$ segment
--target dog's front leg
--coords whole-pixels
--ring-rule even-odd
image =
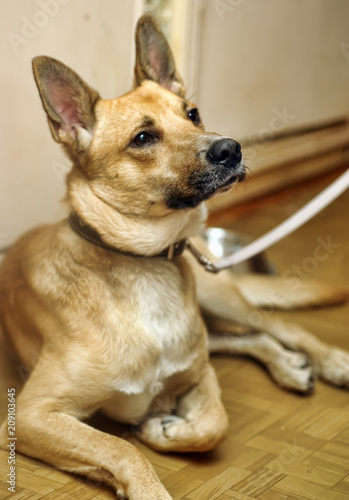
[[[88,477],[94,480],[108,484],[115,489],[118,499],[139,500],[170,500],[171,497],[159,480],[152,466],[140,451],[129,443],[121,439],[96,430],[79,420],[79,413],[75,405],[74,398],[64,397],[58,398],[45,391],[47,387],[45,383],[49,374],[39,374],[34,371],[24,389],[18,398],[16,404],[16,449],[20,452],[44,461],[63,470]],[[8,442],[7,437],[7,421],[0,428],[0,446],[6,449]],[[41,380],[41,387],[36,385]],[[81,388],[82,392],[87,388]]]
[[[220,398],[221,393],[215,372],[210,364],[206,363],[200,377],[200,382],[194,386],[191,390],[180,398],[175,415],[171,415],[149,418],[142,426],[138,436],[143,441],[153,448],[162,451],[189,452],[200,452],[212,449],[225,438],[228,426],[228,420],[226,412]]]

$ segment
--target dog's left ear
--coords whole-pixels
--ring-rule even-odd
[[[165,88],[184,98],[185,90],[184,85],[182,80],[176,69],[173,55],[169,45],[162,31],[152,16],[148,15],[144,15],[139,19],[136,29],[136,53],[135,76],[135,86],[140,85],[144,79],[148,79],[156,82]]]
[[[100,98],[99,94],[88,86],[74,71],[56,59],[44,56],[37,56],[32,63],[34,76],[44,108],[46,112],[50,129],[55,141],[60,143],[72,153],[81,153],[88,149],[92,138],[95,121],[94,108],[96,103]]]

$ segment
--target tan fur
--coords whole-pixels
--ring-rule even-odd
[[[187,259],[192,263],[192,268],[195,273],[199,303],[210,330],[214,335],[210,335],[210,351],[215,352],[238,353],[251,355],[264,362],[275,379],[281,386],[307,392],[313,388],[314,377],[318,376],[326,381],[349,389],[349,354],[334,347],[330,347],[300,326],[283,322],[275,314],[271,315],[254,307],[254,302],[263,301],[263,306],[288,309],[301,307],[339,303],[347,300],[349,295],[348,290],[312,281],[300,284],[297,294],[287,289],[281,278],[267,277],[235,277],[227,270],[216,275],[210,274],[200,267],[192,255],[187,255]],[[198,248],[214,261],[214,256],[210,254],[204,242],[195,236],[192,240]],[[307,356],[312,365],[303,362],[304,357],[290,351],[301,351]],[[240,334],[258,332],[264,336],[248,335],[241,341]],[[275,343],[269,340],[279,341],[279,348],[275,350]],[[264,295],[262,300],[261,282],[263,283]],[[225,334],[238,334],[238,337],[229,336]],[[279,297],[279,302],[275,304],[275,297]],[[280,349],[284,353],[280,357]],[[251,300],[250,304],[245,297]]]
[[[128,442],[93,429],[81,421],[98,409],[117,420],[139,426],[138,437],[156,450],[183,452],[211,450],[225,437],[228,424],[216,376],[209,362],[207,330],[199,310],[198,297],[208,323],[216,332],[240,330],[241,338],[217,335],[210,340],[211,350],[250,353],[267,364],[273,376],[285,386],[305,392],[311,386],[312,370],[306,365],[304,356],[286,351],[276,339],[293,348],[303,348],[316,358],[321,374],[326,348],[307,333],[266,317],[244,299],[227,274],[213,276],[205,273],[187,253],[172,259],[152,257],[173,243],[200,234],[206,215],[204,204],[200,202],[206,180],[212,177],[215,188],[208,191],[207,197],[227,189],[243,172],[242,160],[235,168],[234,178],[220,179],[219,166],[210,164],[207,152],[220,136],[205,131],[200,121],[187,118],[195,106],[185,99],[181,80],[176,71],[169,47],[159,28],[148,15],[139,21],[136,34],[137,56],[135,75],[136,88],[118,99],[104,100],[67,67],[51,58],[39,57],[33,61],[34,74],[54,140],[61,144],[74,163],[67,180],[67,200],[69,207],[96,231],[105,243],[119,250],[141,255],[137,257],[111,252],[88,242],[73,231],[67,220],[35,229],[20,239],[9,252],[0,269],[0,324],[11,340],[22,363],[33,370],[17,401],[17,450],[66,470],[104,481],[114,487],[118,497],[133,500],[171,499],[145,457]],[[172,199],[194,202],[192,207],[172,209]],[[150,143],[136,147],[137,138],[145,130]],[[1,445],[6,446],[6,426],[1,427]],[[262,332],[249,336],[251,330]]]

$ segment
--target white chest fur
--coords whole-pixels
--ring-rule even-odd
[[[188,368],[193,355],[191,348],[200,328],[196,308],[180,288],[177,280],[168,280],[167,272],[162,275],[154,275],[138,279],[137,285],[138,297],[137,295],[139,317],[145,331],[154,339],[162,353],[157,366],[158,378],[169,377],[174,373]]]
[[[124,302],[128,309],[128,319],[125,326],[119,324],[119,328],[127,328],[121,335],[131,348],[124,347],[125,356],[130,356],[127,375],[118,371],[112,382],[115,393],[115,401],[108,408],[108,413],[119,420],[134,422],[146,413],[151,401],[163,390],[166,380],[178,373],[182,373],[193,365],[199,354],[197,348],[203,333],[202,321],[197,308],[195,294],[195,284],[190,274],[185,280],[179,268],[172,263],[164,260],[156,266],[149,259],[134,267],[132,274],[128,273],[122,286],[128,297]],[[119,272],[113,277],[119,285],[122,277]],[[152,359],[149,363],[147,352]],[[120,360],[116,357],[118,365]]]

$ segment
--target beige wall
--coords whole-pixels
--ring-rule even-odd
[[[286,125],[292,126],[326,119],[349,112],[349,2],[345,0],[205,0],[201,36],[201,47],[198,101],[207,129],[240,138],[259,133],[267,134]]]
[[[64,193],[64,176],[68,169],[69,162],[61,152],[60,147],[52,140],[31,72],[31,58],[41,54],[57,58],[73,68],[92,86],[98,89],[103,97],[113,97],[129,90],[131,82],[131,68],[133,57],[134,2],[120,0],[17,0],[0,2],[0,26],[2,55],[1,59],[0,128],[1,159],[0,176],[0,248],[9,244],[23,231],[38,223],[56,220],[63,217],[66,212],[65,206],[59,202]]]

